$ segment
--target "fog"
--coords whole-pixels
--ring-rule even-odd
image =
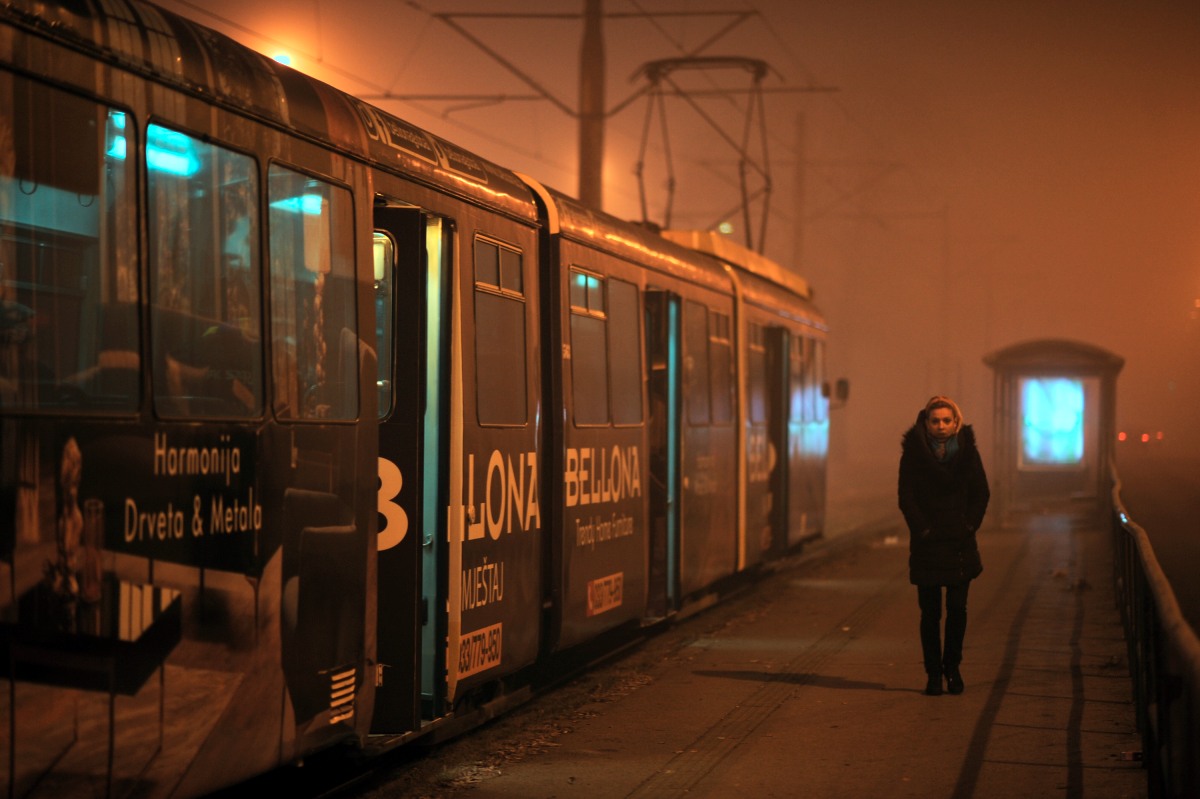
[[[899,438],[929,395],[943,393],[958,398],[986,453],[991,449],[993,376],[981,359],[989,352],[1030,339],[1067,338],[1102,347],[1126,359],[1118,383],[1118,428],[1164,434],[1158,451],[1190,456],[1200,437],[1200,158],[1200,6],[1193,2],[876,0],[672,2],[668,0],[605,0],[607,13],[692,12],[691,16],[611,17],[605,21],[607,106],[614,109],[644,85],[632,77],[645,62],[696,53],[759,58],[772,67],[765,82],[771,191],[765,253],[808,278],[832,328],[828,361],[830,376],[850,379],[851,401],[833,412],[830,492],[836,511],[891,508]],[[229,34],[270,55],[286,50],[296,66],[485,156],[571,193],[577,189],[576,118],[582,25],[578,18],[506,19],[469,17],[465,11],[580,11],[584,2],[328,2],[210,0],[203,5],[170,0],[162,5]],[[727,218],[741,238],[735,153],[686,102],[666,103],[676,181],[672,227],[705,227]],[[604,209],[624,218],[642,218],[634,169],[648,112],[643,98],[607,118]],[[655,134],[646,155],[648,217],[664,222],[665,150]],[[745,94],[698,100],[705,113],[741,141]],[[747,73],[730,70],[679,76],[688,87],[745,89]],[[736,16],[699,14],[733,9],[759,12],[735,24]],[[757,242],[759,202],[751,226]]]

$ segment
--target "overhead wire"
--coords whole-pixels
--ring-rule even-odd
[[[452,126],[484,141],[542,163],[553,169],[570,171],[573,167],[550,160],[542,153],[529,150],[517,142],[432,109],[418,98],[397,97],[394,87],[410,67],[431,27],[440,15],[415,0],[402,0],[403,5],[424,16],[424,23],[416,32],[412,44],[402,49],[407,55],[385,85],[325,58],[323,36],[318,32],[316,53],[295,49],[294,43],[286,42],[210,9],[193,0],[162,0],[214,21],[221,26],[272,46],[291,49],[331,73],[362,88],[351,93],[378,102],[400,102],[432,117],[439,117]],[[690,49],[658,20],[660,14],[651,10],[640,0],[627,0],[635,12],[618,15],[645,19],[670,47],[682,54],[694,55],[706,49],[735,27],[751,17],[759,19],[769,36],[802,74],[809,86],[816,84],[816,76],[797,54],[791,42],[784,38],[777,27],[767,24],[767,18],[755,3],[743,3],[745,16],[734,19],[699,45]],[[886,152],[888,147],[875,131],[863,123],[837,94],[828,99],[847,122],[863,133],[877,149]],[[774,145],[795,158],[796,152],[793,143],[771,126],[768,135]],[[831,181],[828,176],[818,171],[822,180],[845,196],[857,195],[856,189],[849,191]],[[729,92],[721,92],[726,102],[743,111],[742,104]],[[321,28],[321,0],[315,0],[316,27]],[[919,176],[910,168],[904,167],[912,180],[921,182]],[[705,76],[710,85],[716,86],[715,78]],[[579,17],[578,13],[556,15],[562,17]],[[631,100],[645,93],[643,88]],[[619,104],[609,111],[620,111]],[[529,98],[503,97],[507,100]]]
[[[890,155],[892,150],[873,128],[868,127],[853,113],[843,100],[840,93],[835,93],[827,99],[839,111],[846,121],[862,133],[879,151]],[[944,195],[942,188],[930,185],[927,178],[923,178],[909,165],[897,162],[886,156],[879,164],[887,173],[902,172],[908,175],[918,189],[932,195]],[[793,62],[805,73],[810,83],[815,82],[815,77],[796,53],[790,42],[781,36],[778,27],[767,25],[767,33]],[[836,186],[830,181],[829,185],[839,191],[844,191],[843,187]],[[863,187],[851,190],[852,195],[859,193]],[[876,183],[875,176],[871,176],[870,183]]]

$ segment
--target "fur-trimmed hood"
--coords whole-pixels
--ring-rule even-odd
[[[926,424],[927,413],[924,409],[919,412],[915,423],[903,435],[901,444],[903,452],[910,452],[914,455],[921,454],[936,463],[936,459],[929,445]],[[957,435],[960,456],[978,452],[975,434],[971,425],[963,423]]]

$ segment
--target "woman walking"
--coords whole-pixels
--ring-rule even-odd
[[[935,395],[921,410],[914,425],[903,435],[898,486],[899,506],[910,532],[909,581],[916,586],[921,613],[920,634],[927,682],[924,694],[935,696],[943,692],[943,676],[950,694],[961,694],[965,688],[960,670],[967,617],[967,599],[970,582],[983,571],[975,534],[983,520],[990,496],[986,475],[971,426],[963,424],[962,412],[950,398]],[[944,589],[946,614],[944,644],[940,630]]]

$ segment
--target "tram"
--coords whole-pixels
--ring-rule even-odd
[[[611,217],[149,3],[15,0],[0,6],[0,682],[0,777],[10,795],[200,796],[334,747],[386,751],[467,723],[528,692],[533,674],[579,648],[658,623],[823,531],[828,414],[823,361],[828,328],[802,279],[710,232],[653,231]]]

